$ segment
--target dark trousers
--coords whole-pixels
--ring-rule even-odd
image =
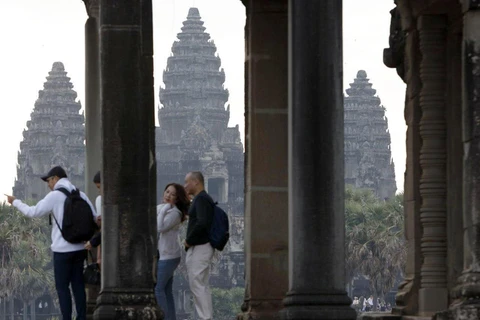
[[[77,314],[76,320],[86,320],[86,299],[85,286],[83,276],[83,270],[84,262],[87,256],[86,250],[82,250],[80,251],[68,252],[62,253],[54,252],[53,260],[54,264],[54,271],[55,283],[62,315],[64,320],[72,320],[72,302],[70,290],[70,284],[74,296]]]

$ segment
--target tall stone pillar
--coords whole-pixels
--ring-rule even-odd
[[[356,312],[350,307],[351,301],[345,290],[345,270],[344,237],[345,233],[344,210],[344,123],[342,84],[343,73],[342,62],[342,2],[335,0],[316,1],[312,0],[296,1],[290,0],[289,5],[290,22],[289,27],[290,42],[289,47],[290,72],[289,103],[289,290],[284,301],[285,308],[281,312],[282,319],[356,319]]]
[[[101,120],[100,97],[100,92],[99,39],[99,4],[98,0],[85,1],[86,8],[89,17],[85,25],[85,116],[86,150],[85,173],[85,191],[92,203],[98,195],[98,191],[93,182],[93,178],[95,174],[101,168]],[[99,291],[99,286],[87,285],[87,319],[93,319],[93,315],[96,305],[96,301]],[[96,256],[97,250],[93,249],[92,251]]]
[[[463,273],[458,279],[458,284],[454,289],[452,293],[453,302],[448,311],[438,315],[437,319],[456,319],[471,320],[480,318],[480,164],[480,93],[478,89],[480,85],[480,2],[471,0],[463,0],[464,17],[463,16],[462,81],[463,143],[464,149],[463,166],[463,197],[464,263]]]
[[[410,8],[397,2],[397,7],[391,11],[392,16],[389,43],[390,47],[384,50],[384,62],[386,66],[397,69],[397,73],[407,85],[406,91],[404,116],[407,125],[406,140],[406,162],[404,188],[404,207],[405,225],[404,230],[407,247],[407,256],[404,281],[400,284],[396,298],[396,305],[392,311],[397,315],[416,315],[418,311],[418,294],[420,286],[421,252],[420,244],[421,240],[420,205],[421,207],[420,184],[421,171],[420,164],[420,150],[421,146],[420,129],[421,112],[419,103],[421,84],[419,73],[420,60],[419,43],[419,37],[415,21],[412,17]]]
[[[252,0],[244,0],[247,16],[245,35],[246,41],[246,58],[245,62],[246,84],[245,89],[246,123],[245,231],[246,279],[245,302],[242,306],[242,312],[237,319],[278,319],[278,312],[282,307],[282,301],[288,288],[288,132],[288,5],[287,0],[264,1]]]
[[[94,315],[94,319],[161,319],[161,312],[157,306],[153,292],[152,266],[156,247],[155,209],[154,202],[156,191],[152,180],[155,175],[155,161],[153,127],[154,111],[153,94],[152,33],[152,8],[151,0],[100,0],[100,47],[102,131],[102,145],[103,149],[102,166],[103,203],[102,244],[102,255],[103,261],[101,290]]]
[[[99,16],[99,5],[98,1],[90,0],[86,4],[89,17],[85,25],[85,121],[86,145],[85,192],[92,201],[97,197],[98,191],[93,182],[93,178],[96,172],[100,170],[101,162],[101,122],[100,89],[99,42]]]
[[[445,102],[446,80],[446,36],[447,20],[445,15],[427,15],[419,17],[417,22],[420,50],[422,58],[420,64],[420,76],[422,83],[419,101],[422,114],[420,121],[420,134],[422,141],[420,152],[420,164],[422,172],[420,180],[420,193],[422,201],[420,209],[420,220],[423,232],[421,242],[422,263],[421,268],[421,280],[419,294],[419,315],[430,316],[439,310],[446,309],[448,305],[447,274],[446,257],[447,253],[446,224],[447,211],[446,202],[446,159],[447,155],[446,136]]]
[[[462,81],[463,91],[463,130],[464,152],[464,181],[463,185],[464,195],[464,240],[464,273],[460,278],[459,298],[466,299],[474,297],[478,300],[480,296],[480,94],[479,90],[480,86],[480,5],[479,1],[465,0],[464,5],[463,60],[463,77]]]

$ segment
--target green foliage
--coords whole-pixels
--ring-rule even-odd
[[[393,286],[398,274],[403,271],[406,259],[406,247],[404,237],[404,221],[403,198],[402,194],[389,201],[380,201],[368,190],[354,189],[348,186],[345,193],[345,205],[346,239],[345,243],[347,280],[349,280],[356,274],[363,274],[369,278],[371,289],[375,295],[384,296]]]
[[[234,287],[236,288],[227,289],[211,288],[212,295],[213,311],[214,309],[213,319],[220,320],[228,320],[235,319],[237,314],[241,312],[241,306],[243,302],[245,289],[240,287]]]
[[[50,241],[50,228],[47,217],[32,219],[26,217],[11,206],[1,203],[0,209],[0,296],[14,297],[25,301],[33,299],[45,293],[54,293],[54,283],[51,259]]]

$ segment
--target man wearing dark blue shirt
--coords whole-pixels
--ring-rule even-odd
[[[187,251],[186,260],[186,264],[190,288],[193,294],[196,310],[199,318],[203,320],[212,319],[213,315],[212,301],[209,283],[211,258],[213,258],[214,250],[209,241],[209,232],[213,218],[213,210],[214,202],[204,189],[204,178],[201,172],[194,171],[188,173],[185,178],[185,189],[187,194],[194,197],[188,212],[189,219],[187,230],[187,236],[184,244]]]

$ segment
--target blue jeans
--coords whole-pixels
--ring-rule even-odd
[[[180,257],[172,259],[164,260],[158,260],[157,271],[157,282],[155,288],[155,293],[156,299],[158,304],[164,312],[165,316],[164,320],[176,320],[176,316],[175,305],[173,295],[173,277],[175,269],[177,268],[180,262]]]
[[[53,258],[55,283],[63,320],[72,320],[72,302],[70,290],[70,284],[74,296],[77,314],[76,320],[86,320],[86,295],[83,274],[84,262],[87,256],[86,250],[79,251],[61,253],[54,252]]]

